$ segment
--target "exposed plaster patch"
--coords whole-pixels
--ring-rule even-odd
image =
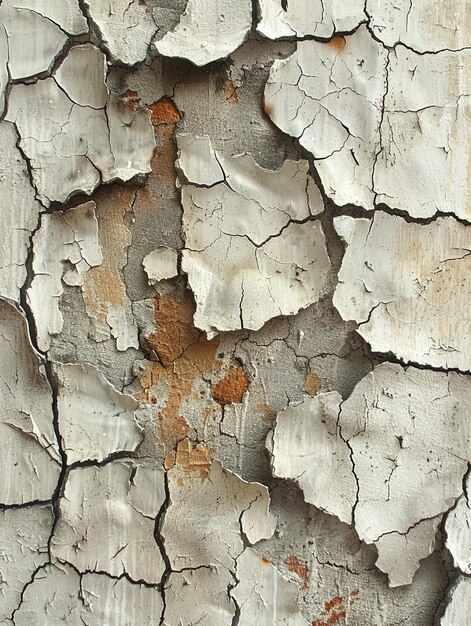
[[[176,294],[157,294],[154,299],[154,306],[156,330],[141,341],[151,360],[141,364],[137,372],[142,390],[135,395],[138,400],[156,405],[157,413],[157,433],[161,441],[168,449],[173,450],[178,442],[185,438],[189,433],[189,427],[185,418],[186,404],[190,399],[188,411],[195,412],[191,402],[196,398],[201,402],[200,411],[219,407],[211,396],[209,387],[203,379],[210,376],[213,370],[218,371],[219,365],[216,354],[219,343],[217,338],[209,341],[204,334],[193,327],[194,302],[189,292],[185,291],[183,297]]]
[[[70,470],[65,483],[64,492],[59,502],[59,514],[51,544],[52,555],[61,561],[68,562],[81,572],[104,572],[117,577],[125,574],[135,582],[143,581],[149,584],[159,584],[165,567],[160,550],[154,538],[156,518],[165,500],[164,473],[160,467],[114,461],[102,466],[87,466]]]
[[[33,279],[27,291],[27,297],[34,317],[38,345],[41,350],[46,351],[50,348],[51,336],[59,334],[62,330],[63,320],[59,305],[60,299],[64,289],[63,284],[82,287],[85,275],[90,268],[102,264],[102,255],[98,240],[98,226],[94,210],[96,205],[91,201],[62,213],[58,212],[42,215],[40,228],[36,232],[33,238]]]
[[[89,43],[71,49],[53,76],[30,84],[18,84],[13,86],[10,95],[7,119],[15,123],[20,136],[20,146],[30,163],[33,181],[38,197],[45,206],[49,206],[53,201],[64,202],[73,195],[80,192],[89,194],[102,182],[108,182],[119,179],[126,181],[141,173],[148,173],[155,144],[148,111],[131,111],[114,94],[110,94],[105,84],[106,62],[103,53]]]
[[[132,207],[137,195],[137,189],[130,187],[117,186],[112,189],[101,190],[94,196],[97,207],[98,237],[103,257],[102,263],[90,269],[85,276],[82,292],[87,313],[92,322],[91,334],[96,341],[104,341],[114,336],[118,350],[124,351],[131,347],[139,348],[138,330],[133,317],[132,304],[127,292],[123,274],[132,240],[131,222],[133,218]]]
[[[384,353],[391,352],[404,361],[444,368],[455,368],[465,371],[471,370],[471,337],[467,331],[467,321],[470,317],[468,294],[471,289],[471,260],[468,228],[451,217],[439,218],[427,225],[408,223],[399,217],[377,212],[372,219],[356,219],[346,216],[334,218],[335,229],[347,245],[339,275],[339,281],[332,301],[344,320],[356,320],[359,325],[358,332],[371,346],[373,351]]]
[[[132,397],[120,393],[112,387],[98,370],[89,365],[68,365],[55,363],[53,367],[58,386],[57,404],[59,428],[68,464],[87,461],[101,462],[112,454],[135,451],[143,439],[141,431],[135,420],[135,412],[139,405]]]
[[[351,0],[347,2],[340,0],[314,0],[306,5],[305,0],[258,0],[260,19],[257,26],[257,32],[270,39],[291,38],[302,38],[308,36],[313,36],[325,39],[331,38],[335,32],[347,32],[355,29],[361,22],[366,20],[366,15],[364,11],[364,0]]]
[[[52,398],[51,391],[40,370],[40,362],[29,341],[25,319],[13,306],[0,299],[0,381],[1,397],[0,422],[1,440],[4,447],[0,460],[0,503],[4,505],[24,504],[29,502],[50,500],[57,485],[60,473],[60,460],[59,449],[53,425]]]
[[[186,58],[196,65],[201,66],[226,57],[242,44],[252,25],[252,3],[248,0],[188,0],[187,7],[174,31],[169,32],[160,40],[155,43],[157,50],[161,55],[165,56]]]
[[[224,173],[224,181],[207,187],[196,184],[184,184],[182,190],[184,244],[182,268],[187,274],[196,302],[195,324],[211,336],[218,332],[243,328],[257,329],[274,316],[293,314],[317,300],[324,292],[330,263],[320,222],[311,218],[323,210],[322,197],[309,173],[307,161],[286,161],[278,171],[265,170],[258,166],[249,154],[232,158],[218,152],[211,152],[206,144],[202,154],[210,157],[210,168],[214,169],[216,159]],[[189,177],[199,177],[199,170],[193,166],[194,146],[193,142],[190,146],[191,154],[185,158],[185,146],[181,148],[179,167],[189,163]]]

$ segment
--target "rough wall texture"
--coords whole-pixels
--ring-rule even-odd
[[[98,626],[319,626],[348,625],[469,626],[471,622],[471,281],[471,176],[471,1],[465,0],[242,0],[3,0],[0,5],[0,177],[2,240],[0,246],[0,428],[4,445],[0,470],[0,624]]]

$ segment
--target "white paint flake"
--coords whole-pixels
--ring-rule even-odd
[[[154,626],[161,614],[163,606],[161,595],[157,588],[132,583],[125,578],[116,579],[102,574],[88,574],[80,575],[70,567],[61,563],[47,564],[37,572],[32,583],[26,587],[22,602],[15,616],[15,625],[26,626],[33,623],[39,626],[47,626],[64,622],[72,625],[103,626],[131,625]]]
[[[81,192],[89,194],[102,182],[108,182],[119,179],[126,182],[140,173],[148,173],[155,144],[154,135],[148,112],[141,110],[134,111],[125,106],[114,94],[109,95],[105,82],[106,63],[104,55],[89,43],[72,48],[53,76],[30,84],[18,84],[13,86],[10,95],[7,119],[15,123],[20,136],[20,146],[30,163],[33,181],[38,197],[45,206],[49,206],[53,201],[64,202],[73,195]]]
[[[156,32],[157,28],[152,16],[152,10],[145,3],[140,0],[85,0],[85,5],[92,21],[100,33],[100,37],[113,62],[117,62],[129,65],[133,65],[141,61],[145,60],[149,46]]]
[[[270,563],[251,548],[246,548],[237,561],[236,575],[238,583],[230,592],[240,610],[240,623],[246,626],[307,626],[307,622],[300,613],[297,603],[297,585],[287,579]]]
[[[135,420],[135,411],[139,405],[132,397],[119,392],[108,382],[100,371],[90,365],[57,364],[53,366],[58,386],[57,404],[59,420],[59,428],[68,464],[87,461],[102,461],[111,455],[120,452],[131,452],[136,450],[142,440],[141,430]]]
[[[94,210],[95,204],[91,201],[63,213],[58,212],[42,215],[40,228],[35,234],[33,240],[33,269],[34,277],[27,293],[28,300],[35,319],[38,345],[41,350],[46,351],[50,348],[51,336],[59,334],[62,330],[63,320],[59,305],[59,299],[63,292],[63,283],[72,286],[83,286],[85,272],[102,262],[102,256],[98,241],[97,223]]]
[[[286,60],[274,61],[265,90],[265,109],[277,126],[286,133],[298,138],[301,144],[312,153],[326,193],[340,206],[352,204],[371,210],[382,203],[418,218],[428,218],[440,211],[470,220],[467,166],[469,158],[469,124],[470,97],[466,87],[471,78],[471,50],[420,55],[399,45],[389,52],[371,36],[366,27],[361,26],[352,36],[334,38],[326,43],[311,41],[299,42],[295,53]]]
[[[350,450],[345,442],[340,436],[337,423],[340,409],[341,397],[336,391],[305,399],[300,405],[290,407],[278,413],[273,438],[273,444],[269,446],[273,457],[273,472],[276,477],[294,479],[303,490],[306,501],[348,523],[352,522],[352,508],[355,502],[356,484],[350,459]]]
[[[358,331],[370,344],[373,351],[384,353],[391,352],[404,361],[445,368],[455,368],[465,371],[471,370],[471,337],[468,328],[471,312],[467,296],[471,289],[471,260],[468,228],[450,217],[437,219],[428,225],[408,223],[399,217],[377,212],[372,219],[356,219],[345,216],[334,219],[335,229],[347,245],[333,299],[335,306],[344,320],[355,320],[359,325]]]
[[[26,165],[16,147],[18,137],[12,124],[4,121],[0,125],[0,161],[2,165],[0,172],[0,215],[2,236],[0,242],[0,295],[12,301],[19,303],[20,299],[20,289],[25,282],[27,273],[25,264],[27,259],[30,237],[37,225],[41,206],[34,198],[34,191],[31,185]]]
[[[441,515],[434,518],[421,521],[415,525],[406,534],[394,532],[381,536],[375,543],[378,552],[377,567],[388,574],[390,587],[396,587],[410,584],[420,565],[420,561],[428,556],[434,551],[436,542],[436,531],[442,519]]]
[[[226,178],[224,172],[217,158],[216,152],[212,146],[210,138],[207,136],[200,137],[191,135],[185,135],[181,134],[177,136],[178,156],[176,164],[185,181],[194,184],[204,186],[210,186],[222,181]]]
[[[57,441],[53,425],[52,398],[51,390],[40,372],[39,361],[29,342],[26,323],[21,314],[7,302],[0,300],[0,392],[0,438],[4,447],[0,460],[0,503],[6,505],[23,504],[37,500],[46,501],[51,498],[58,482],[60,471],[60,459]]]
[[[320,222],[310,219],[324,209],[319,190],[307,172],[309,164],[305,161],[286,161],[278,171],[269,171],[258,166],[250,155],[231,158],[217,152],[216,158],[225,174],[225,180],[210,187],[187,184],[182,187],[183,229],[185,235],[182,268],[187,274],[196,302],[195,324],[209,334],[242,328],[257,329],[272,317],[292,314],[318,300],[324,292],[330,263]],[[185,151],[183,146],[180,155],[180,166],[185,164]],[[190,162],[190,177],[195,174],[191,157],[186,162]]]
[[[196,65],[201,66],[226,57],[243,43],[252,25],[252,4],[250,0],[188,0],[186,9],[178,24],[172,32],[168,32],[163,38],[155,43],[157,50],[161,55],[165,56],[186,58]]]
[[[65,485],[64,493],[59,502],[60,515],[56,525],[51,545],[52,554],[58,559],[69,563],[82,572],[106,572],[112,576],[127,574],[132,581],[143,581],[149,584],[159,584],[164,570],[164,563],[154,536],[156,518],[165,499],[163,470],[155,466],[134,465],[124,462],[114,461],[103,466],[87,466],[70,470]]]
[[[165,596],[166,604],[164,626],[181,626],[181,624],[194,624],[200,626],[232,626],[235,613],[235,605],[228,593],[229,586],[233,586],[235,582],[234,576],[224,568],[206,568],[190,569],[179,572],[172,573],[165,588]]]
[[[232,569],[235,560],[245,548],[242,533],[251,544],[273,535],[275,519],[268,513],[269,501],[268,489],[261,484],[245,482],[235,474],[223,468],[219,461],[210,461],[209,457],[204,457],[202,462],[197,455],[200,448],[193,449],[191,443],[186,440],[179,444],[175,463],[168,473],[170,504],[166,512],[162,533],[165,540],[166,551],[173,569],[178,570],[189,567],[206,567],[211,566]]]
[[[471,400],[471,388],[466,377],[453,373],[447,374],[386,363],[378,366],[357,385],[349,398],[342,404],[339,422],[340,433],[351,449],[354,471],[358,484],[357,502],[354,512],[355,527],[361,540],[376,545],[379,555],[377,565],[389,574],[391,585],[405,584],[410,582],[418,560],[432,552],[434,531],[442,516],[462,493],[462,480],[471,458],[471,425],[468,418]],[[405,542],[398,537],[389,538],[385,544],[382,540],[389,532],[407,536]]]
[[[471,575],[471,473],[468,472],[465,484],[465,493],[458,500],[455,507],[448,513],[445,524],[446,541],[446,545],[452,555],[455,567],[459,568],[464,574]]]
[[[24,588],[31,579],[34,572],[48,561],[48,540],[52,531],[53,519],[52,506],[36,506],[24,508],[4,510],[0,511],[0,623],[4,623],[11,615],[15,608],[20,604],[21,594]]]
[[[356,28],[361,22],[366,20],[363,0],[351,0],[347,3],[343,0],[313,0],[307,4],[302,0],[259,0],[258,4],[260,13],[260,19],[257,26],[257,31],[265,37],[275,39],[291,37],[298,38],[313,36],[325,39],[331,38],[335,32],[347,32]]]
[[[440,626],[468,626],[471,613],[471,577],[460,576],[451,589],[446,607],[444,616],[440,619]]]
[[[445,3],[434,0],[413,0],[409,1],[391,0],[366,0],[366,10],[370,18],[370,26],[374,35],[388,46],[392,47],[401,42],[419,53],[437,52],[444,49],[457,50],[471,46],[470,28],[471,24],[471,6],[468,0],[449,0]]]
[[[153,285],[162,280],[173,278],[178,275],[178,253],[173,249],[166,246],[159,246],[158,248],[147,255],[143,260],[143,266],[148,278],[148,284]]]

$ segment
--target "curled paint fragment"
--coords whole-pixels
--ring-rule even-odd
[[[148,111],[142,110],[131,111],[115,94],[109,92],[105,84],[106,62],[104,54],[90,43],[72,47],[59,67],[52,76],[31,84],[15,84],[10,93],[7,119],[15,124],[20,136],[20,147],[30,162],[32,179],[38,198],[47,207],[54,201],[65,202],[73,195],[81,192],[89,194],[102,182],[110,182],[116,180],[128,181],[138,174],[148,173],[155,145],[154,135]]]
[[[252,4],[250,0],[188,0],[186,9],[174,30],[168,33],[160,40],[155,43],[158,52],[164,56],[186,58],[196,65],[201,66],[226,57],[243,43],[251,27],[252,21]]]

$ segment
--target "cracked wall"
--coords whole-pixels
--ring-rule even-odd
[[[0,624],[11,626],[66,624],[81,626],[364,626],[469,626],[471,622],[471,507],[470,250],[470,2],[427,0],[112,0],[2,0],[0,7],[0,207],[3,238],[0,247],[0,429],[6,444],[0,466]]]

